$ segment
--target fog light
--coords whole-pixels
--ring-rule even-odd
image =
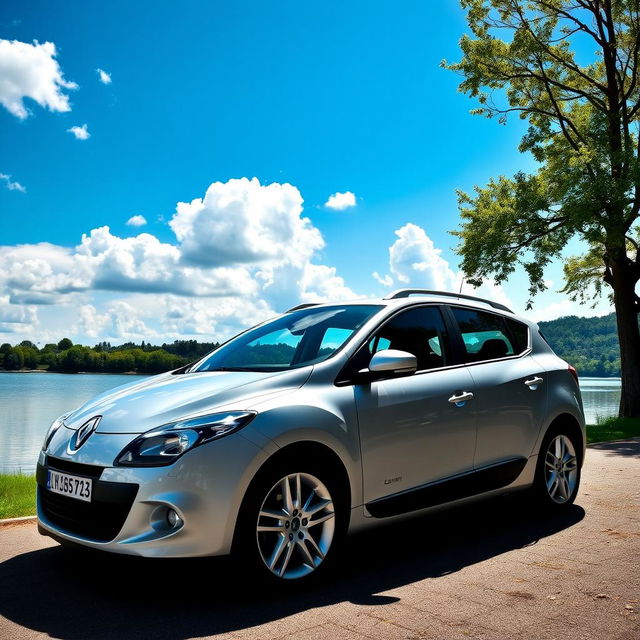
[[[182,524],[182,520],[175,510],[168,508],[166,517],[168,525],[172,528],[177,528]]]

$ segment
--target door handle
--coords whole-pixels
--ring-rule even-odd
[[[535,390],[543,381],[544,380],[540,377],[537,376],[533,378],[528,380],[525,380],[524,384],[528,386],[530,389]]]
[[[459,395],[454,395],[449,398],[447,402],[454,404],[458,407],[464,406],[468,400],[471,400],[475,395],[471,392],[463,392]]]

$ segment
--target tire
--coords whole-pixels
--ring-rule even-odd
[[[331,467],[314,464],[300,464],[292,461],[272,467],[260,473],[252,483],[243,502],[234,537],[233,554],[235,560],[259,579],[268,583],[285,587],[314,581],[327,572],[333,564],[346,533],[348,512],[348,500],[336,474],[331,472]]]
[[[581,462],[578,453],[581,449],[581,445],[573,433],[561,426],[552,429],[547,433],[540,448],[532,490],[534,498],[538,506],[548,511],[557,512],[563,511],[573,504],[578,493],[581,477]]]

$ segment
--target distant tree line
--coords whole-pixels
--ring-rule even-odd
[[[539,322],[540,329],[557,354],[575,367],[581,376],[607,377],[620,376],[620,356],[615,313],[604,316],[584,318],[575,316],[569,316],[546,322]]]
[[[132,372],[154,374],[171,370],[198,359],[217,347],[219,343],[201,343],[194,340],[179,340],[158,346],[143,342],[139,344],[130,342],[116,346],[104,341],[91,348],[74,344],[66,338],[55,344],[47,344],[40,349],[31,341],[24,341],[15,346],[5,343],[0,346],[0,368],[7,370],[36,369],[73,373],[80,371],[114,373]],[[546,322],[539,323],[540,329],[558,355],[576,367],[580,375],[602,377],[620,376],[620,360],[615,313],[606,316],[583,318],[575,316],[569,316]],[[292,358],[290,345],[260,345],[255,354],[255,363],[268,362],[289,362]],[[272,352],[279,349],[278,354]]]
[[[74,344],[67,337],[56,344],[47,344],[40,348],[31,341],[26,340],[15,346],[5,343],[0,346],[0,368],[11,371],[29,369],[42,369],[66,373],[89,372],[118,373],[131,372],[153,374],[172,370],[198,359],[216,347],[218,343],[200,343],[194,340],[179,340],[169,344],[165,343],[160,346],[155,346],[144,342],[137,344],[131,342],[116,346],[106,342],[102,342],[92,347]]]

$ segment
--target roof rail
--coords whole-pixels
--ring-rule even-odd
[[[293,307],[284,312],[289,313],[295,311],[311,307],[316,306],[321,303],[304,303]]]
[[[399,289],[388,294],[384,299],[388,300],[408,297],[415,294],[418,295],[430,295],[448,297],[471,300],[488,304],[494,308],[513,313],[513,311],[506,306],[500,303],[478,297],[459,293],[422,289]]]

